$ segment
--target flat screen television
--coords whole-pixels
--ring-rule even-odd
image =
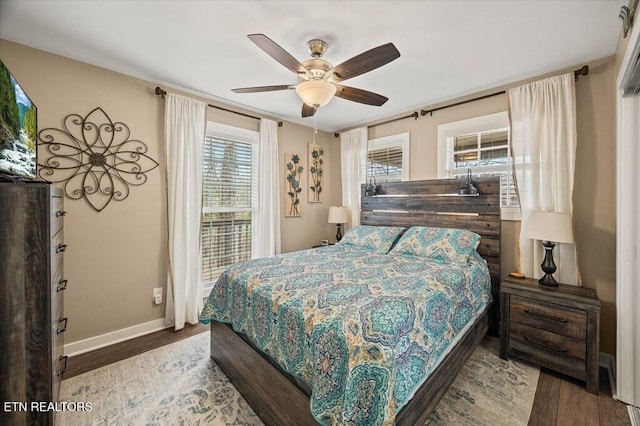
[[[37,164],[37,151],[36,147],[37,135],[37,109],[4,64],[0,60],[0,178],[5,177],[32,180],[36,180]]]

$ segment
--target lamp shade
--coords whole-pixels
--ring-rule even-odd
[[[298,84],[295,90],[298,95],[306,105],[311,106],[317,109],[327,104],[332,98],[336,92],[336,86],[324,80],[310,80]]]
[[[347,223],[348,221],[348,213],[346,207],[338,206],[330,206],[329,209],[328,223],[338,224]]]
[[[529,214],[528,218],[524,223],[522,230],[522,236],[533,239],[559,243],[573,243],[574,239],[572,223],[572,215],[566,213],[546,212],[534,211]]]

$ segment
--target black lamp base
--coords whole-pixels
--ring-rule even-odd
[[[539,284],[546,286],[554,287],[558,287],[558,283],[551,274],[545,274],[543,277],[538,280]]]
[[[341,224],[337,224],[337,228],[336,241],[338,242],[342,239]]]
[[[542,270],[546,274],[538,280],[539,284],[552,287],[557,287],[558,283],[552,275],[557,269],[556,265],[553,259],[552,253],[555,243],[547,241],[546,240],[543,244],[545,251],[545,257],[541,265]]]

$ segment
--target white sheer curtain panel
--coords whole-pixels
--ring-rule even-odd
[[[254,247],[253,258],[269,256],[280,253],[281,249],[280,218],[280,193],[279,178],[277,122],[261,118],[260,125],[258,188],[259,195],[257,225],[257,238],[254,238]]]
[[[348,211],[350,219],[350,226],[353,227],[360,224],[360,210],[361,184],[365,182],[366,176],[367,147],[368,137],[367,128],[359,128],[350,131],[341,133],[340,137],[341,157],[342,189],[342,205],[346,207]]]
[[[523,229],[530,213],[534,211],[547,211],[573,214],[572,198],[574,182],[575,154],[577,141],[576,132],[575,88],[573,73],[552,77],[510,89],[509,93],[512,145],[517,184],[522,214],[521,230]],[[553,256],[558,268],[554,275],[558,282],[579,285],[579,277],[575,244],[557,244],[553,251]],[[544,250],[540,241],[524,238],[520,236],[520,269],[526,276],[539,278],[543,275],[540,265],[544,258]]]
[[[165,318],[168,324],[173,322],[176,330],[182,329],[186,323],[197,324],[202,306],[201,217],[202,213],[202,175],[206,104],[196,100],[169,93],[165,102],[165,148],[167,189],[168,247],[169,261]]]

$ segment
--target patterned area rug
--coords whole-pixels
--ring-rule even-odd
[[[91,402],[91,411],[61,411],[56,414],[57,425],[262,425],[259,419],[221,371],[209,358],[209,333],[202,333],[183,340],[63,381],[61,388],[60,401]],[[505,362],[499,358],[499,341],[488,336],[477,349],[427,422],[428,425],[526,425],[533,403],[539,372],[538,368],[516,361]]]

